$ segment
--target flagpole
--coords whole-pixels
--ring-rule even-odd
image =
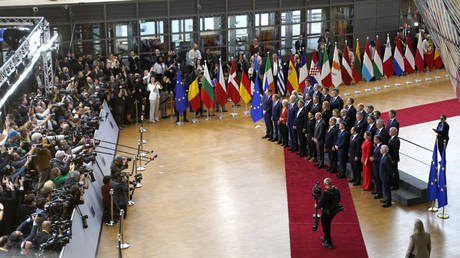
[[[222,112],[224,111],[222,111],[223,109],[221,105],[220,110],[220,114],[218,118],[221,120],[224,118],[225,118],[225,117]]]
[[[198,123],[199,121],[196,117],[196,113],[197,111],[192,112],[194,113],[194,118],[192,119],[192,123]]]
[[[396,39],[398,39],[398,32],[396,32],[395,45],[395,52],[397,48],[396,43],[397,45]],[[401,85],[401,84],[397,82],[393,85],[396,87],[400,87]],[[402,75],[403,75],[404,71],[401,75],[397,76],[400,77]],[[402,49],[400,54],[401,54],[402,57]],[[393,57],[393,62],[394,60],[394,55]]]
[[[442,213],[437,215],[438,218],[443,219],[449,219],[449,215],[445,213],[445,204],[442,208]],[[446,144],[447,146],[447,142],[445,139],[443,143],[444,147],[443,151],[445,154]],[[438,184],[439,182],[439,172],[438,174]],[[442,160],[442,157],[441,158]]]
[[[242,113],[245,115],[249,115],[248,106],[246,102],[245,107],[245,111]]]
[[[237,105],[233,102],[233,98],[232,101],[232,110],[233,112],[231,114],[232,117],[237,117],[238,115],[237,109]],[[232,67],[234,64],[234,57],[232,56],[231,58],[232,62]],[[229,72],[229,77],[228,77],[230,81],[231,75]],[[236,71],[235,72],[236,74]],[[227,90],[228,92],[228,89]]]

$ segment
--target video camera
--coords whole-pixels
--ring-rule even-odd
[[[314,222],[312,227],[312,231],[317,231],[320,217],[320,214],[318,214],[318,210],[317,205],[319,200],[322,193],[322,189],[319,184],[319,181],[316,181],[312,191],[312,195],[315,201],[315,212],[313,215]]]

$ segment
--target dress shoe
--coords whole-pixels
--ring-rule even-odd
[[[270,137],[267,135],[263,136],[262,139],[265,139]]]
[[[320,169],[324,168],[324,165],[322,164],[317,166],[319,170]]]
[[[274,142],[277,140],[273,138],[268,141]]]
[[[303,157],[305,156],[305,154],[301,154],[298,156]]]
[[[326,171],[331,172],[333,169],[329,167],[329,168],[326,169]]]
[[[311,158],[308,154],[306,157],[307,160],[311,159]]]
[[[189,120],[185,119],[184,122],[191,122]]]
[[[376,194],[374,197],[374,199],[380,199],[384,197],[380,194]]]
[[[319,165],[319,163],[314,164],[315,167],[318,167]]]
[[[321,238],[320,236],[320,240],[323,242],[327,242],[326,241],[324,237],[323,235]]]
[[[386,203],[386,200],[380,200],[381,203]]]
[[[339,174],[335,176],[340,179],[345,178],[347,178],[343,175],[342,175]]]
[[[386,203],[381,206],[384,208],[391,207],[391,203]]]
[[[327,243],[323,243],[322,246],[326,248],[333,249],[334,248],[333,245],[326,242]]]
[[[315,162],[318,161],[314,158],[312,158],[308,161],[313,162]]]
[[[351,183],[351,182],[355,183],[357,181],[354,179],[349,179],[348,182]]]
[[[279,144],[282,144],[282,142],[280,141],[276,142]]]
[[[374,195],[378,193],[376,191],[373,191],[370,193]]]
[[[391,190],[398,190],[399,188],[400,187],[393,186],[392,185]]]
[[[360,182],[356,182],[352,185],[354,186],[358,186],[361,185]]]

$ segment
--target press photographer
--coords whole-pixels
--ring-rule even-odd
[[[325,178],[323,184],[324,182],[324,188],[325,190],[321,192],[321,189],[317,183],[314,188],[313,193],[316,201],[320,193],[319,200],[315,204],[315,209],[322,209],[321,218],[321,224],[323,229],[324,235],[321,239],[323,247],[330,248],[334,248],[331,237],[331,224],[333,219],[336,214],[344,210],[344,207],[340,203],[340,191],[336,187],[332,185],[332,182],[330,178]],[[315,218],[315,222],[317,223],[317,218]],[[313,228],[314,232],[317,229]]]

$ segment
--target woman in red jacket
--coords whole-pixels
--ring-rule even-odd
[[[367,191],[371,189],[372,161],[369,159],[372,153],[372,136],[371,132],[367,131],[364,134],[365,141],[364,139],[362,146],[361,144],[362,154],[362,160],[361,160],[363,167],[363,186],[362,184],[363,189]]]

